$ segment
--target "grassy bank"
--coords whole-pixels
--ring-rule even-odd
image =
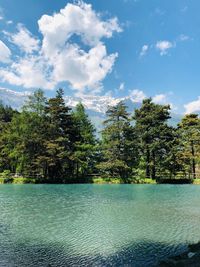
[[[28,183],[34,184],[38,183],[36,179],[19,177],[21,178],[0,178],[0,184],[30,184]],[[122,179],[118,178],[109,178],[95,177],[88,183],[95,184],[123,184],[125,183]],[[151,179],[127,179],[126,183],[131,184],[156,184],[156,181]]]
[[[118,178],[107,178],[97,177],[99,178],[94,178],[92,179],[92,183],[97,184],[124,184],[124,181],[122,179]],[[127,179],[126,183],[131,184],[156,184],[156,181],[151,179],[141,178],[136,179],[130,178],[131,179]]]
[[[194,179],[193,184],[200,185],[200,179]]]
[[[19,178],[0,178],[0,184],[31,184],[29,183],[34,184],[36,183],[36,179],[26,178],[21,177]]]
[[[88,183],[95,184],[137,184],[157,184],[156,180],[151,179],[147,178],[130,178],[126,180],[126,182],[119,178],[111,178],[95,177],[91,179],[90,179]],[[0,177],[0,184],[32,184],[41,183],[37,180],[32,178],[18,177],[17,178],[13,177],[6,178]],[[193,184],[198,185],[200,185],[200,179],[195,179],[193,182]]]

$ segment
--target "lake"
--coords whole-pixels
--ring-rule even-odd
[[[159,260],[184,251],[187,244],[200,241],[200,186],[188,185],[0,185],[0,267],[6,267],[49,266],[53,267],[68,266],[129,266],[140,267],[154,266]]]

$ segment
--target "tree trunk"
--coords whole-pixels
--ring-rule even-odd
[[[196,166],[195,157],[195,153],[193,141],[191,143],[192,160],[192,167],[193,179],[196,179]]]
[[[76,178],[78,181],[79,175],[79,165],[77,161],[76,168]]]
[[[147,150],[146,153],[147,151],[146,158],[146,178],[150,178],[150,152],[148,147],[147,146]]]
[[[153,160],[152,173],[152,179],[155,179],[156,177],[156,169],[155,156],[155,152],[152,153]]]

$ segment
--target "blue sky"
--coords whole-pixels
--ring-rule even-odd
[[[200,55],[199,51],[200,43],[200,1],[194,0],[114,0],[67,1],[59,0],[1,0],[0,5],[0,87],[20,91],[31,91],[39,87],[44,89],[48,95],[53,95],[55,89],[61,86],[65,89],[65,94],[70,96],[93,95],[99,95],[119,98],[130,96],[133,101],[140,101],[145,97],[151,96],[158,103],[168,103],[172,104],[173,111],[179,113],[200,111]]]

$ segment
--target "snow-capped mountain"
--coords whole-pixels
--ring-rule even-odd
[[[108,107],[109,106],[113,106],[120,102],[120,101],[124,101],[126,104],[130,113],[132,113],[134,109],[139,107],[142,103],[134,103],[129,97],[123,98],[116,98],[109,96],[101,96],[87,95],[84,95],[80,96],[65,96],[65,100],[66,104],[72,108],[76,108],[75,107],[80,101],[85,107],[86,111],[95,127],[97,128],[97,132],[99,132],[102,128],[102,123],[105,118],[105,113]],[[0,101],[2,101],[4,105],[9,105],[16,109],[20,109],[23,105],[31,93],[29,92],[19,92],[5,88],[0,88]]]
[[[80,101],[85,107],[86,111],[90,118],[93,123],[97,129],[98,133],[102,128],[102,123],[105,118],[105,113],[109,105],[110,106],[114,106],[121,101],[124,101],[127,107],[128,113],[132,114],[135,109],[141,106],[141,102],[135,102],[129,97],[120,98],[116,98],[109,96],[105,96],[83,95],[81,96],[65,96],[65,102],[69,107],[74,108]],[[0,88],[0,100],[3,104],[8,105],[16,109],[20,109],[23,105],[31,93],[29,92],[19,92],[5,88]],[[169,123],[172,125],[177,125],[181,118],[181,115],[177,114],[172,114],[172,118]]]
[[[15,109],[20,109],[23,105],[27,99],[27,97],[32,93],[28,92],[19,92],[5,88],[0,87],[0,101],[2,101],[4,105],[6,105],[10,106]]]
[[[80,102],[84,105],[87,110],[91,110],[92,111],[101,113],[105,113],[108,107],[109,106],[113,106],[123,100],[124,101],[129,101],[133,102],[128,98],[116,98],[109,96],[101,96],[87,95],[84,95],[80,96],[64,96],[66,104],[67,105],[73,108]],[[26,91],[27,92],[20,92],[12,90],[5,88],[0,88],[0,99],[5,105],[9,105],[13,107],[13,108],[20,109],[31,93]]]
[[[79,97],[73,96],[75,97],[65,96],[65,101],[68,106],[73,107],[74,107],[80,102],[84,105],[86,109],[92,110],[96,112],[103,113],[105,113],[107,109],[108,106],[113,106],[115,105],[122,100],[124,100],[124,98],[114,98],[110,96],[101,96],[87,95],[83,95]]]

